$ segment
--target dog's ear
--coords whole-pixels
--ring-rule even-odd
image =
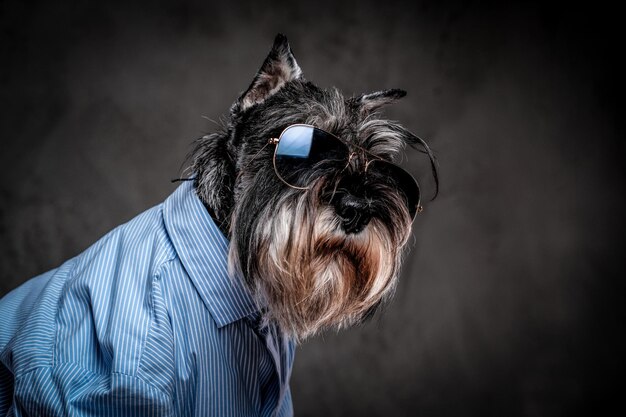
[[[278,34],[275,38],[273,46],[267,57],[248,88],[233,105],[231,109],[232,114],[243,111],[252,106],[263,101],[270,96],[275,93],[288,82],[301,77],[302,72],[296,61],[287,39],[283,34]]]
[[[354,99],[359,107],[361,112],[367,114],[383,106],[391,103],[405,96],[406,96],[406,91],[399,89],[389,89],[367,94],[362,94]]]

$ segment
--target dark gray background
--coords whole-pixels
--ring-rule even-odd
[[[531,5],[377,1],[339,2],[156,2],[133,6],[126,2],[1,2],[0,294],[77,254],[110,229],[164,199],[176,187],[168,181],[177,176],[193,139],[215,127],[202,116],[217,120],[252,79],[278,31],[286,34],[306,77],[322,86],[337,86],[347,94],[394,87],[405,88],[410,94],[386,113],[430,141],[441,163],[442,193],[414,223],[415,242],[405,264],[396,297],[384,314],[363,327],[310,340],[299,349],[291,383],[297,416],[524,416],[595,415],[615,405],[625,409],[613,378],[623,375],[624,261],[620,243],[624,234],[622,89],[624,72],[617,58],[624,53],[616,11],[551,4]],[[421,158],[409,151],[405,165],[419,175],[427,192],[433,191]]]

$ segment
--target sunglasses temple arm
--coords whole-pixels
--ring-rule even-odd
[[[273,143],[274,138],[272,138],[251,158],[248,162],[239,172],[237,176],[237,180],[241,175],[248,167],[258,156],[267,146]]]

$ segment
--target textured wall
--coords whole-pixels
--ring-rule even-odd
[[[75,255],[113,227],[164,199],[175,187],[168,180],[176,176],[194,138],[214,128],[203,116],[217,120],[249,83],[278,31],[287,34],[306,77],[322,86],[335,85],[348,94],[399,86],[410,94],[387,113],[430,141],[441,162],[442,193],[415,222],[415,244],[405,264],[396,297],[385,313],[367,325],[339,334],[328,334],[306,343],[299,350],[291,383],[297,416],[554,416],[596,411],[617,404],[617,389],[609,380],[624,372],[623,349],[624,262],[619,243],[623,234],[623,126],[618,119],[624,106],[616,100],[622,87],[623,67],[618,66],[617,14],[555,5],[495,6],[433,2],[276,2],[147,2],[142,7],[112,2],[48,2],[37,5],[5,0],[0,5],[0,75],[0,294]],[[410,152],[404,164],[422,178],[426,191],[433,188],[419,157]]]

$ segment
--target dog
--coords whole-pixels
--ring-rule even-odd
[[[189,157],[191,174],[166,201],[110,232],[83,253],[55,269],[29,281],[0,300],[0,415],[224,415],[293,415],[288,383],[296,344],[327,329],[343,329],[366,320],[393,294],[401,261],[415,218],[422,209],[419,184],[410,174],[392,162],[407,144],[426,154],[438,189],[438,176],[434,156],[427,144],[400,124],[382,117],[378,110],[407,94],[397,88],[345,98],[336,88],[323,89],[305,79],[285,36],[279,34],[256,76],[230,108],[229,116],[216,131],[197,140]]]
[[[360,169],[368,157],[392,160],[405,145],[418,145],[429,156],[436,179],[436,170],[432,153],[422,140],[396,123],[377,116],[376,110],[404,96],[404,90],[392,89],[345,99],[337,89],[324,90],[305,80],[286,39],[279,34],[269,55],[248,89],[231,108],[229,120],[222,130],[199,140],[193,153],[193,171],[198,174],[195,182],[198,195],[232,241],[229,257],[230,267],[244,277],[255,298],[268,306],[266,320],[278,322],[282,330],[300,340],[329,327],[347,327],[361,320],[393,292],[402,251],[410,233],[411,221],[402,192],[379,177],[385,174],[372,170],[366,178]],[[315,126],[365,150],[337,177],[333,166],[310,172],[301,172],[310,188],[303,190],[282,183],[271,164],[273,149],[266,147],[266,138],[277,137],[286,126],[299,123]],[[353,230],[347,226],[360,226]]]

